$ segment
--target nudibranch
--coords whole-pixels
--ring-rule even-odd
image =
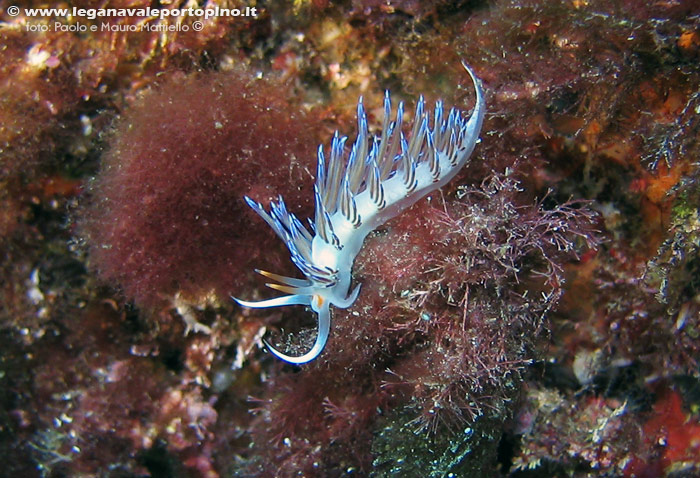
[[[353,264],[366,236],[377,227],[394,217],[426,195],[448,183],[467,162],[478,140],[485,113],[485,105],[480,82],[468,66],[463,63],[474,84],[476,100],[470,118],[464,119],[461,112],[453,107],[445,118],[441,100],[436,103],[431,124],[422,95],[417,104],[411,134],[406,138],[402,130],[403,102],[399,104],[394,121],[390,120],[392,110],[389,92],[385,94],[383,124],[380,137],[370,137],[362,97],[357,104],[358,130],[356,140],[347,153],[345,146],[347,137],[339,137],[337,130],[332,139],[329,157],[324,154],[323,145],[319,146],[316,180],[314,185],[315,217],[309,220],[310,230],[293,214],[289,213],[282,197],[271,203],[269,213],[259,203],[245,196],[247,204],[261,216],[286,244],[293,262],[306,278],[302,279],[283,276],[260,270],[255,271],[276,282],[265,285],[290,295],[254,302],[233,298],[241,307],[262,308],[296,305],[309,306],[318,316],[318,330],[315,342],[309,351],[299,356],[287,355],[263,340],[270,352],[280,359],[293,364],[307,363],[320,355],[328,339],[331,322],[330,306],[346,308],[353,304],[359,295],[359,283],[350,293]]]

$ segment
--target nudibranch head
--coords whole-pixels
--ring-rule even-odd
[[[287,245],[293,262],[306,278],[292,278],[258,270],[260,274],[277,282],[265,284],[271,288],[289,294],[281,297],[255,302],[234,299],[240,306],[255,308],[301,305],[309,306],[318,316],[318,333],[314,344],[308,352],[300,356],[287,355],[265,342],[272,354],[288,363],[301,364],[314,360],[323,350],[330,332],[330,305],[344,309],[353,304],[359,294],[359,284],[350,293],[352,266],[367,234],[401,212],[432,191],[449,182],[466,163],[478,140],[485,112],[485,105],[480,82],[468,66],[462,64],[472,79],[476,94],[475,107],[467,120],[454,107],[445,116],[442,102],[437,101],[431,119],[422,96],[418,102],[410,135],[406,138],[402,129],[403,103],[399,104],[395,118],[391,120],[391,102],[389,92],[385,96],[382,135],[370,137],[362,98],[357,105],[358,129],[357,138],[348,152],[345,147],[347,139],[336,132],[331,142],[329,158],[325,156],[323,146],[319,146],[316,180],[314,187],[315,217],[310,222],[310,231],[294,214],[289,213],[282,197],[271,203],[269,212],[258,202],[245,198],[250,207],[261,216]]]

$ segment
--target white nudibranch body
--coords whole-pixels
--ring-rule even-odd
[[[314,187],[315,205],[315,219],[309,220],[311,233],[295,215],[288,212],[282,197],[271,203],[269,213],[258,203],[246,197],[247,202],[271,227],[286,244],[294,263],[307,279],[292,278],[257,270],[260,274],[277,282],[266,286],[290,295],[256,302],[233,299],[243,307],[262,308],[290,305],[307,305],[318,314],[318,333],[314,344],[308,352],[300,356],[290,356],[265,343],[273,355],[289,363],[300,364],[314,360],[322,351],[330,333],[330,305],[344,309],[353,304],[360,292],[360,284],[351,290],[353,264],[366,236],[377,227],[394,217],[429,193],[448,183],[466,163],[478,140],[485,112],[483,93],[479,81],[469,67],[464,65],[474,84],[476,100],[471,116],[464,120],[460,111],[452,107],[446,118],[443,114],[443,104],[439,100],[435,105],[432,125],[422,97],[418,100],[411,135],[406,138],[402,131],[403,103],[399,104],[395,119],[391,122],[391,105],[389,93],[385,94],[383,126],[380,137],[370,138],[362,98],[357,106],[358,126],[357,137],[348,155],[345,148],[346,138],[334,133],[328,158],[324,155],[323,146],[319,146],[316,182]]]

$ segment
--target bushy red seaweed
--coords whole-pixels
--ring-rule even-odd
[[[312,121],[302,111],[289,105],[283,85],[237,70],[218,74],[214,73],[172,78],[145,94],[118,122],[92,193],[95,200],[86,214],[85,229],[89,241],[91,261],[103,279],[121,285],[127,297],[142,305],[153,305],[179,293],[190,299],[200,299],[213,290],[219,297],[226,297],[252,280],[251,269],[280,259],[268,251],[277,249],[264,223],[254,216],[243,200],[244,194],[266,202],[283,192],[296,210],[308,207],[310,201],[298,192],[310,181],[316,140]]]
[[[295,374],[273,377],[268,396],[261,401],[254,434],[258,452],[269,457],[257,472],[260,476],[291,476],[300,469],[309,476],[336,476],[345,465],[370,471],[372,441],[366,425],[378,419],[383,410],[407,409],[415,430],[430,433],[456,431],[485,415],[503,418],[508,414],[503,405],[516,393],[522,370],[538,353],[536,343],[548,311],[559,301],[563,279],[562,261],[575,260],[578,248],[595,245],[590,235],[590,213],[573,203],[546,209],[542,203],[530,203],[514,178],[495,174],[480,186],[462,190],[459,199],[443,199],[434,194],[431,202],[421,202],[368,239],[357,261],[355,275],[363,284],[363,293],[350,311],[334,310],[334,331],[322,358]]]

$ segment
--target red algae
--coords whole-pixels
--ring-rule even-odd
[[[672,464],[685,462],[692,466],[695,472],[700,471],[700,461],[698,457],[700,453],[700,421],[695,417],[690,416],[684,412],[681,398],[677,392],[671,391],[660,397],[654,407],[652,415],[644,425],[644,432],[648,447],[653,449],[654,445],[662,444],[664,450],[660,461],[665,469],[670,468]],[[638,467],[639,463],[634,463],[629,466],[630,470]],[[627,472],[626,476],[641,475],[637,473]],[[650,457],[639,457],[646,461]],[[645,466],[654,466],[653,462]],[[687,471],[692,467],[687,466]]]
[[[0,64],[0,149],[4,157],[0,165],[0,180],[4,181],[17,175],[30,176],[35,167],[42,162],[51,163],[51,156],[58,150],[67,150],[70,142],[81,130],[76,111],[82,102],[76,91],[78,87],[76,80],[67,68],[49,66],[52,48],[31,42],[30,38],[8,29],[1,32],[2,44],[1,49],[4,60]]]
[[[485,439],[508,413],[506,404],[516,393],[521,374],[530,360],[538,354],[536,343],[546,314],[558,301],[563,280],[561,262],[576,259],[576,250],[596,244],[590,235],[590,214],[579,205],[566,204],[547,211],[540,203],[531,204],[514,179],[496,174],[479,187],[465,189],[458,199],[433,199],[417,205],[369,238],[357,261],[355,275],[363,284],[363,293],[350,311],[334,311],[334,332],[322,358],[295,374],[272,377],[267,396],[260,401],[254,434],[257,452],[269,457],[254,475],[293,476],[297,469],[311,476],[324,476],[314,466],[335,474],[345,465],[369,472],[374,452],[396,467],[400,452],[383,451],[383,440],[400,439],[397,431],[407,425],[430,442],[432,435],[454,436],[472,423],[475,443]],[[455,464],[449,470],[490,470],[487,458]],[[367,425],[383,420],[382,439],[370,439]],[[388,410],[388,415],[380,420],[381,410]],[[325,441],[336,445],[329,449],[324,446]],[[279,445],[272,448],[263,445],[271,442]]]
[[[172,78],[145,94],[118,122],[103,162],[103,168],[92,188],[93,203],[86,214],[85,229],[90,245],[90,259],[102,278],[120,285],[127,297],[132,298],[140,305],[153,305],[180,292],[186,299],[200,299],[211,291],[221,298],[241,289],[251,278],[251,268],[269,263],[268,255],[273,243],[261,222],[256,220],[243,201],[244,194],[265,202],[282,192],[299,208],[308,207],[309,199],[302,200],[298,191],[309,182],[316,141],[312,132],[314,123],[301,111],[287,104],[285,87],[272,80],[258,79],[243,70]]]
[[[3,152],[3,160],[0,164],[0,179],[19,177],[34,177],[40,167],[61,165],[64,155],[84,156],[95,139],[85,132],[87,120],[91,120],[95,129],[111,117],[115,103],[151,82],[167,68],[193,69],[199,67],[200,56],[222,57],[249,42],[259,23],[254,17],[244,19],[226,16],[209,19],[195,35],[164,34],[156,28],[191,27],[196,17],[143,18],[126,16],[90,18],[58,15],[51,17],[29,16],[24,8],[67,8],[63,3],[22,2],[17,14],[11,16],[6,10],[0,11],[2,26],[0,31],[0,148]],[[70,6],[77,9],[126,8],[138,9],[152,6],[150,2],[142,0],[100,2],[72,2]],[[108,27],[135,27],[139,32],[115,31]],[[89,30],[89,34],[75,33],[78,26]],[[141,31],[143,24],[155,27],[151,30]]]

